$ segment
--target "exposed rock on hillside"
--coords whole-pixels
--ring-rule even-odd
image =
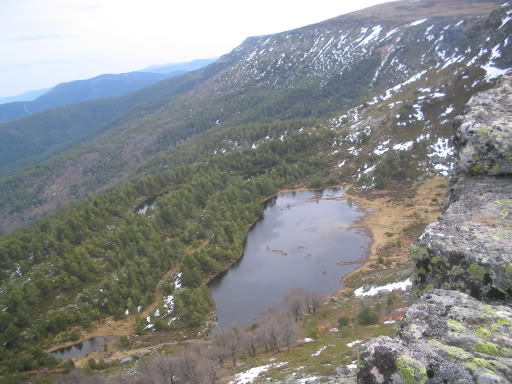
[[[411,253],[416,263],[416,288],[422,291],[431,287],[457,290],[470,294],[474,297],[485,300],[512,303],[512,177],[496,178],[484,177],[461,179],[453,186],[450,199],[452,203],[441,216],[439,221],[428,226],[413,248]]]
[[[456,120],[459,126],[457,136],[461,146],[459,165],[466,172],[477,174],[499,175],[512,173],[512,73],[503,79],[501,86],[492,90],[478,94],[470,100],[467,108],[466,115]]]
[[[281,132],[268,132],[264,129],[254,129],[250,137],[239,130],[247,124],[317,118],[316,127],[331,126],[337,137],[332,150],[322,155],[332,161],[332,169],[347,182],[358,182],[366,188],[382,187],[389,174],[412,180],[450,171],[453,164],[453,149],[450,141],[453,116],[459,114],[471,95],[490,86],[500,74],[512,67],[512,45],[509,38],[512,33],[512,7],[497,0],[424,0],[418,1],[395,1],[293,30],[265,36],[252,37],[208,67],[119,98],[65,107],[1,125],[0,174],[10,174],[25,167],[30,169],[13,177],[0,179],[0,231],[11,231],[68,204],[130,180],[214,155],[256,147],[265,141],[282,141],[303,127],[285,129]],[[212,136],[207,137],[208,146],[190,156],[183,156],[184,144],[194,145],[204,139],[203,134],[214,135],[228,127],[234,128],[221,140]],[[31,166],[67,148],[71,150],[35,169]],[[404,166],[394,166],[396,152]]]
[[[512,376],[512,310],[508,307],[487,305],[477,299],[498,304],[512,304],[512,197],[511,156],[512,76],[504,78],[495,89],[475,95],[469,102],[465,116],[458,119],[459,173],[452,183],[451,190],[446,202],[444,212],[439,221],[428,226],[410,252],[416,264],[414,287],[419,295],[428,290],[407,312],[397,338],[382,337],[366,343],[360,355],[358,378],[360,383],[480,383],[509,383]]]
[[[476,298],[507,303],[512,303],[512,180],[511,176],[495,177],[490,176],[476,177],[461,177],[452,187],[445,211],[438,222],[429,225],[412,250],[412,256],[416,262],[416,287],[421,291],[432,287],[458,290],[470,294]],[[492,174],[512,172],[511,152],[512,148],[512,75],[502,81],[495,89],[475,95],[468,104],[467,114],[459,119],[460,124],[457,134],[461,144],[459,167],[472,173],[485,173]]]
[[[510,383],[507,379],[512,377],[512,311],[509,307],[485,305],[465,294],[453,291],[433,290],[426,294],[410,308],[402,323],[399,340],[386,337],[381,337],[368,342],[361,352],[358,378],[361,383],[489,383]]]

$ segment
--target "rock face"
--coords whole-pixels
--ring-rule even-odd
[[[468,103],[465,115],[457,119],[456,123],[458,127],[456,138],[460,146],[459,153],[459,165],[462,170],[471,174],[480,175],[484,174],[495,175],[512,174],[512,74],[503,78],[500,86],[491,90],[477,94]]]
[[[360,383],[370,384],[377,383],[381,384],[400,383],[408,384],[419,383],[439,384],[444,383],[509,383],[512,376],[512,309],[505,306],[489,306],[463,293],[436,289],[427,293],[410,308],[401,325],[399,338],[380,337],[365,344],[360,354],[358,377]]]
[[[448,201],[449,205],[438,221],[428,226],[420,238],[412,248],[411,254],[416,264],[414,286],[420,293],[432,288],[441,288],[461,291],[469,294],[476,298],[492,302],[512,304],[512,177],[484,177],[460,178],[452,187]]]
[[[412,259],[416,262],[415,287],[420,294],[430,288],[443,288],[465,292],[478,299],[505,304],[512,304],[512,88],[512,74],[502,78],[497,87],[491,90],[475,95],[468,104],[465,115],[457,119],[458,123],[457,137],[459,144],[459,176],[452,181],[451,190],[446,202],[444,211],[438,222],[429,225],[411,251]]]
[[[415,264],[414,290],[421,298],[407,311],[397,338],[381,337],[370,341],[363,346],[358,363],[358,383],[378,384],[512,383],[512,308],[512,268],[512,75],[504,78],[495,89],[474,96],[469,103],[465,115],[457,120],[459,152],[458,175],[451,181],[451,189],[439,221],[428,226],[410,251]],[[504,304],[509,306],[492,306],[484,303]]]

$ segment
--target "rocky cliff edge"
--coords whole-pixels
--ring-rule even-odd
[[[358,382],[365,384],[407,384],[476,383],[480,384],[511,383],[512,377],[512,245],[512,74],[508,74],[491,90],[475,95],[468,104],[464,115],[455,121],[459,160],[457,173],[453,177],[443,213],[438,222],[429,225],[410,251],[415,264],[414,290],[420,299],[411,306],[402,322],[398,336],[394,338],[382,337],[371,340],[363,346],[358,363]]]

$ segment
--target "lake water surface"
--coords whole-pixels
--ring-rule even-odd
[[[85,341],[69,347],[59,349],[51,353],[56,359],[60,360],[71,359],[83,356],[93,351],[104,351],[104,346],[105,338],[101,337],[96,337]]]
[[[270,304],[281,302],[286,293],[295,288],[304,288],[324,296],[341,288],[340,278],[357,268],[360,264],[340,265],[336,262],[366,259],[370,240],[366,230],[346,228],[364,215],[355,205],[339,199],[344,191],[331,189],[322,191],[302,191],[283,193],[268,202],[261,219],[253,226],[247,237],[243,256],[239,263],[217,278],[210,285],[217,309],[218,325],[213,332],[233,323],[247,326],[257,321],[259,316]]]

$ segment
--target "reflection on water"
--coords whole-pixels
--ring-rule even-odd
[[[254,226],[248,234],[243,259],[211,283],[212,292],[216,305],[219,326],[214,331],[238,321],[243,327],[252,324],[269,304],[281,301],[285,294],[293,288],[302,288],[326,295],[340,288],[340,278],[358,267],[358,264],[344,265],[336,265],[338,261],[358,260],[366,258],[370,241],[366,231],[359,229],[346,229],[364,214],[345,201],[335,199],[342,196],[343,190],[330,190],[320,191],[301,191],[285,193],[269,201],[262,217]]]
[[[105,338],[101,337],[97,337],[85,341],[81,343],[68,347],[57,350],[51,353],[56,359],[60,360],[71,359],[83,356],[93,351],[104,351],[104,346]]]

